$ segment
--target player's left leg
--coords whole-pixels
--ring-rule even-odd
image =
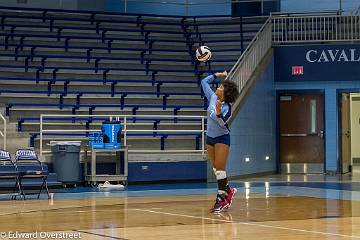
[[[216,170],[217,168],[216,175],[218,183],[218,190],[219,188],[218,194],[220,195],[226,200],[227,204],[226,208],[227,208],[231,205],[232,201],[233,198],[237,190],[236,188],[231,188],[229,185],[226,172],[226,165],[229,152],[229,145],[221,143],[217,143],[216,145],[215,143],[215,159],[214,163]]]

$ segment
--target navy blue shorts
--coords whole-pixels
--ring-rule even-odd
[[[218,137],[213,138],[208,136],[206,138],[206,144],[213,146],[218,143],[226,144],[226,145],[230,146],[230,135],[228,134],[223,135]]]

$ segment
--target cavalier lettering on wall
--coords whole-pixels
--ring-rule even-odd
[[[274,47],[275,77],[275,82],[312,81],[360,81],[360,69],[359,65],[360,59],[360,44],[337,45],[333,44],[329,44],[327,45],[316,45],[294,46],[280,46]],[[302,66],[303,68],[302,74],[294,74],[293,72],[294,66]]]
[[[360,50],[354,49],[345,50],[343,49],[328,49],[326,50],[310,50],[306,52],[306,60],[313,63],[316,62],[342,62],[340,61],[349,62],[359,62],[360,60]]]

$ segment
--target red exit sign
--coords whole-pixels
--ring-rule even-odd
[[[303,66],[293,66],[292,69],[292,75],[303,75],[304,73],[304,71]]]

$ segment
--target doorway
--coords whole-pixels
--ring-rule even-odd
[[[347,173],[351,171],[351,121],[350,112],[351,114],[350,106],[351,100],[350,93],[342,93],[341,95],[340,112],[340,122],[341,144],[341,149],[340,172],[343,174]]]
[[[279,155],[282,173],[324,173],[324,98],[322,93],[292,93],[290,94],[280,94],[279,105]]]
[[[350,159],[346,158],[342,159],[342,165],[344,165],[344,170],[348,165],[352,172],[353,176],[360,180],[360,149],[359,145],[360,139],[360,93],[350,93],[350,112],[348,115],[350,126],[348,130],[350,137],[349,143],[350,147],[346,148],[346,142],[342,148],[344,152],[344,156],[348,156],[345,154],[350,152]],[[345,130],[343,125],[342,128],[342,132],[346,132],[346,128]]]

